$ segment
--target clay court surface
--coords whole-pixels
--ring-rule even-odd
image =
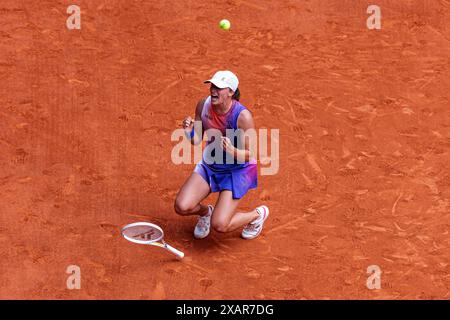
[[[450,161],[450,75],[450,1],[337,1],[257,0],[199,1],[20,1],[2,0],[0,6],[0,298],[55,299],[450,299]],[[169,138],[187,114],[193,116],[196,102],[209,94],[208,86],[201,83],[219,69],[231,69],[241,78],[242,101],[253,113],[257,128],[279,129],[280,167],[276,176],[259,176],[259,187],[244,198],[241,208],[245,211],[265,202],[272,210],[262,235],[252,242],[240,239],[240,231],[224,234],[213,232],[206,240],[193,240],[192,232],[197,218],[182,218],[174,213],[173,202],[179,189],[195,165],[173,165],[170,155],[174,144]],[[164,227],[167,241],[187,254],[181,262],[162,249],[129,243],[120,236],[121,226],[136,221],[154,222]],[[382,30],[366,29],[367,10],[369,4],[378,4],[382,11]],[[81,290],[66,289],[66,267],[75,264],[81,267]],[[81,30],[66,29],[67,7],[73,3],[81,7]],[[380,290],[366,288],[367,266],[378,265],[382,270]],[[233,28],[228,32],[218,29],[218,20],[229,18]]]

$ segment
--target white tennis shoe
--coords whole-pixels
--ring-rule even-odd
[[[256,210],[259,215],[259,217],[251,222],[245,226],[241,234],[242,238],[247,239],[253,239],[257,237],[261,232],[262,231],[265,220],[268,218],[269,214],[269,209],[267,206],[263,205],[256,208]]]
[[[208,205],[209,209],[208,208],[208,213],[204,216],[200,216],[194,230],[194,237],[197,239],[202,239],[208,236],[210,232],[211,218],[214,208],[212,205]]]

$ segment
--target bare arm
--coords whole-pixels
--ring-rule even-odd
[[[196,145],[202,142],[203,138],[203,131],[204,131],[201,125],[202,120],[201,119],[201,115],[205,99],[201,99],[197,104],[195,112],[195,125],[191,117],[186,118],[185,121],[189,119],[189,125],[185,126],[186,135],[191,136],[192,129],[196,132],[190,141],[191,143],[192,144]]]
[[[256,141],[256,133],[253,119],[252,115],[249,110],[244,110],[239,115],[237,123],[238,129],[242,130],[244,134],[240,135],[241,143],[240,145],[244,147],[243,149],[239,149],[234,147],[229,139],[224,138],[224,149],[233,154],[236,159],[242,159],[247,162],[249,162],[255,156],[252,151],[254,150],[254,144]]]

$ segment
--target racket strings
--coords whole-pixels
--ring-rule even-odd
[[[154,230],[151,230],[146,232],[137,234],[132,237],[139,240],[152,240],[153,237],[155,233]]]
[[[124,232],[127,236],[137,240],[149,241],[158,239],[161,235],[157,230],[145,228],[143,231],[142,228],[129,228],[129,229]]]
[[[164,233],[162,229],[158,226],[150,223],[138,222],[140,223],[135,223],[125,226],[122,230],[122,235],[128,240],[135,243],[152,245],[156,246],[161,247],[171,252],[176,255],[180,258],[184,258],[184,253],[181,251],[174,248],[167,244],[164,240]]]

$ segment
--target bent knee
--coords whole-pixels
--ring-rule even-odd
[[[229,225],[228,221],[214,220],[213,220],[211,224],[212,228],[216,231],[219,232],[224,233],[229,231]]]
[[[176,213],[180,215],[188,215],[195,207],[193,204],[188,201],[178,198],[177,198],[174,203],[174,208]]]

